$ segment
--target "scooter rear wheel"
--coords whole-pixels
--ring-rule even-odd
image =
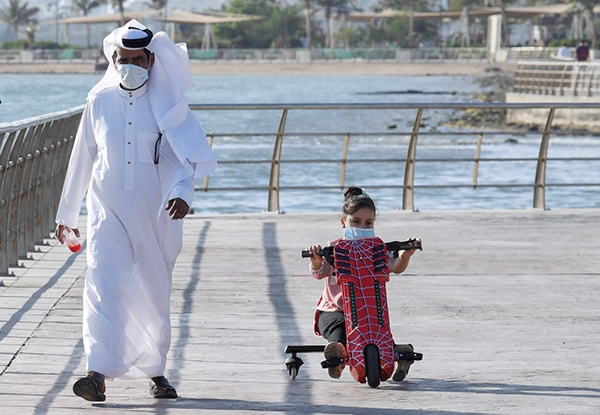
[[[381,378],[381,370],[379,352],[377,345],[370,344],[365,347],[364,352],[367,379],[369,386],[375,388],[379,386]]]

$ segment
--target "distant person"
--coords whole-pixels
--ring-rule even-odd
[[[64,243],[63,231],[71,229],[79,236],[78,221],[83,198],[87,192],[87,268],[83,293],[83,341],[88,375],[74,382],[73,392],[87,401],[105,401],[105,378],[149,379],[150,393],[154,398],[177,398],[177,392],[164,375],[171,340],[170,303],[173,267],[182,247],[182,219],[189,213],[194,191],[194,179],[208,175],[216,169],[217,164],[203,131],[188,106],[184,94],[191,80],[189,59],[185,48],[172,42],[163,31],[155,35],[133,19],[104,38],[104,53],[110,63],[103,78],[89,92],[70,159],[56,218],[56,237]]]
[[[346,328],[343,308],[342,285],[337,284],[333,276],[333,270],[331,266],[319,253],[322,248],[319,244],[306,248],[312,253],[309,269],[314,278],[324,281],[324,289],[317,305],[316,323],[319,334],[329,341],[324,350],[325,360],[345,358],[346,353]],[[375,237],[374,225],[377,209],[373,200],[359,187],[349,187],[344,192],[344,202],[342,206],[340,222],[344,232],[343,237],[330,242],[329,245],[334,245],[342,239],[348,239],[371,238]],[[389,257],[389,270],[393,273],[402,273],[408,267],[410,259],[416,250],[411,250],[401,251],[397,258]],[[402,381],[406,376],[412,361],[397,361],[395,371],[392,377],[393,381]],[[328,368],[329,377],[340,378],[346,365],[342,364]],[[395,353],[414,352],[413,346],[408,344],[394,346]],[[416,240],[412,243],[417,244],[421,240]]]
[[[572,60],[573,58],[570,48],[565,44],[563,44],[559,49],[557,52],[557,58],[563,60]]]
[[[583,41],[578,44],[578,45],[575,51],[576,59],[579,62],[585,62],[589,60],[589,54],[590,56],[589,48],[587,44],[587,42]]]

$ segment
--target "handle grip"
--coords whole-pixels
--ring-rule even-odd
[[[411,244],[416,240],[413,238],[406,241],[394,241],[385,243],[387,250],[393,252],[394,252],[396,256],[398,251],[403,250],[417,249],[422,250],[421,242],[419,242],[414,245]],[[323,248],[318,252],[319,256],[326,257],[333,255],[333,246],[328,246]],[[313,255],[307,250],[302,250],[302,258],[309,258]]]

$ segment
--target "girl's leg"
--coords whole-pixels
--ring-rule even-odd
[[[410,366],[414,363],[414,360],[400,360],[396,357],[395,367],[395,371],[392,378],[395,381],[399,382],[405,379],[409,371]],[[395,354],[399,354],[407,352],[412,354],[415,350],[411,344],[395,345],[394,350]]]
[[[329,341],[336,341],[345,346],[346,342],[346,337],[344,313],[341,311],[337,311],[327,312],[321,311],[318,320],[318,328],[322,336]]]
[[[346,341],[344,316],[343,312],[337,311],[332,312],[320,312],[318,322],[319,330],[323,337],[329,341],[324,350],[324,355],[326,360],[337,360],[345,358],[345,345]],[[333,378],[340,378],[345,367],[345,363],[338,364],[340,365],[328,367],[329,376]]]

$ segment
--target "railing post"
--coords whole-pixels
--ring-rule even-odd
[[[403,202],[402,209],[414,211],[414,175],[416,152],[416,148],[423,111],[423,107],[419,107],[417,113],[412,132],[407,154],[405,165],[405,171],[403,191]]]
[[[53,127],[55,122],[47,120],[44,124],[44,129],[41,134],[41,138],[39,147],[38,164],[36,175],[36,185],[34,203],[34,243],[43,244],[44,238],[47,238],[54,222],[49,222],[48,210],[52,204],[50,199],[59,197],[54,191],[52,184],[53,180],[51,167],[52,165],[52,155],[49,148],[52,143]]]
[[[268,212],[279,212],[279,190],[280,168],[282,144],[287,116],[288,108],[284,108],[282,114],[274,146],[271,168],[268,201]]]
[[[573,96],[579,96],[579,91],[578,91],[580,79],[582,71],[581,70],[582,67],[579,63],[576,68],[576,72],[574,84],[573,89]]]
[[[594,76],[594,72],[596,68],[596,66],[592,66],[587,68],[588,82],[588,91],[587,95],[588,97],[592,97],[593,82]]]
[[[35,242],[38,240],[35,238],[36,224],[35,199],[37,183],[37,175],[40,164],[38,157],[42,139],[42,135],[45,129],[46,123],[41,123],[36,125],[33,133],[27,140],[30,141],[27,152],[25,171],[24,170],[22,188],[25,192],[23,199],[21,202],[22,206],[18,209],[25,214],[19,220],[19,228],[24,228],[24,237],[20,244],[20,255],[26,257],[28,251],[35,251]]]
[[[350,134],[351,133],[347,132],[345,138],[344,145],[341,163],[340,184],[340,189],[344,190],[345,184],[345,176],[347,164],[347,156],[349,148]]]
[[[537,163],[536,176],[534,188],[534,199],[533,208],[545,209],[545,182],[546,174],[547,156],[552,123],[555,111],[554,107],[550,109],[540,146],[540,149]]]
[[[477,188],[478,176],[478,171],[481,152],[481,148],[483,139],[483,134],[484,133],[480,132],[477,143],[475,158],[474,162],[473,181],[473,188],[475,189]]]
[[[203,188],[205,192],[207,192],[209,188],[209,177],[208,175],[204,177],[203,182]],[[207,137],[209,146],[212,150],[214,140],[214,136],[213,133],[209,133]]]
[[[18,131],[13,131],[3,135],[0,150],[0,275],[9,275],[14,274],[9,272],[10,258],[9,246],[11,246],[9,227],[10,221],[12,184],[15,171],[12,153],[18,142]]]
[[[7,167],[11,168],[12,174],[11,181],[7,184],[10,188],[8,207],[8,218],[7,229],[8,241],[7,245],[8,261],[8,267],[15,267],[19,266],[19,247],[18,243],[19,239],[18,233],[19,203],[21,196],[21,192],[23,165],[25,159],[22,154],[26,145],[26,138],[31,128],[29,127],[17,131]]]
[[[569,65],[565,64],[561,72],[560,83],[560,96],[564,96],[564,91],[566,74],[569,73],[569,75],[572,71],[572,65]]]

